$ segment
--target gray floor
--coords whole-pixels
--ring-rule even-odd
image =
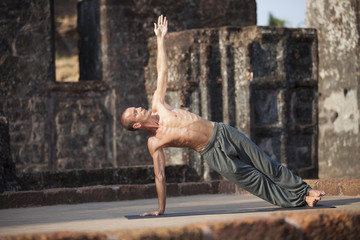
[[[274,206],[258,198],[251,195],[196,195],[196,196],[168,198],[166,214],[160,217],[140,217],[139,214],[149,211],[155,210],[157,206],[157,199],[153,199],[129,201],[97,203],[93,203],[70,205],[62,205],[28,208],[8,209],[0,210],[0,235],[42,232],[65,231],[96,231],[156,227],[179,226],[195,223],[252,217],[266,217],[275,212],[302,211],[317,211],[320,209],[355,209],[360,210],[360,197],[324,197],[317,208],[296,208],[286,209]]]

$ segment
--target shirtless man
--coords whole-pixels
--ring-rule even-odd
[[[165,39],[168,23],[167,19],[161,15],[158,19],[158,24],[154,23],[154,31],[157,38],[157,70],[158,74],[157,87],[152,99],[152,112],[142,108],[129,107],[122,113],[121,122],[124,128],[132,131],[142,129],[149,132],[148,148],[153,160],[156,188],[158,196],[159,208],[155,211],[142,214],[142,216],[155,215],[155,216],[164,214],[166,202],[165,161],[163,148],[170,147],[183,147],[190,148],[200,153],[211,168],[249,192],[271,203],[285,207],[291,207],[302,206],[306,204],[312,207],[326,194],[322,191],[312,190],[301,178],[295,175],[288,169],[270,158],[258,147],[239,131],[227,125],[206,120],[195,114],[169,106],[165,101],[165,97],[167,86],[168,63],[165,45]]]

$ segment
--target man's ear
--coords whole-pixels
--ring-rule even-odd
[[[140,129],[141,125],[140,123],[134,123],[132,127],[135,129]]]

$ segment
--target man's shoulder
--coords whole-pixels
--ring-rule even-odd
[[[157,139],[156,135],[151,135],[148,139],[148,147],[151,148],[149,147],[154,147],[160,144],[158,143],[160,142],[158,138]]]
[[[155,136],[150,136],[148,139],[148,148],[151,154],[157,150],[163,147],[163,145],[161,139],[160,139]]]

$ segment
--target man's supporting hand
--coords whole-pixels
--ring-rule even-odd
[[[165,16],[164,18],[162,14],[161,16],[158,17],[158,24],[154,23],[154,31],[155,35],[159,38],[163,38],[167,34],[168,28],[168,22]]]
[[[164,211],[157,210],[155,211],[146,213],[139,215],[142,216],[157,216],[165,214],[164,213]]]

